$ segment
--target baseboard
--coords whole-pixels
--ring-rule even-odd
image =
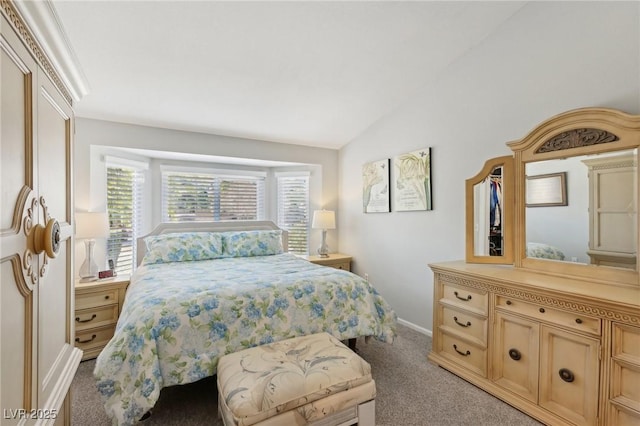
[[[432,331],[424,328],[405,320],[398,318],[398,323],[414,330],[422,334],[432,337]]]

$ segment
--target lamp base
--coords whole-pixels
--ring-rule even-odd
[[[81,282],[87,282],[94,281],[98,279],[98,273],[99,269],[94,259],[93,252],[95,240],[89,239],[85,240],[86,256],[84,261],[80,268],[79,273]]]
[[[326,258],[329,257],[329,249],[326,243],[326,233],[327,231],[323,229],[322,232],[322,243],[320,247],[317,251],[318,255],[322,258]]]

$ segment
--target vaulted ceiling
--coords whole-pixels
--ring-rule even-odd
[[[76,105],[76,116],[129,123],[304,145],[338,148],[349,142],[412,96],[418,89],[435,81],[457,59],[480,43],[522,7],[525,2],[391,1],[374,2],[364,1],[258,1],[54,1],[53,5],[88,81],[90,91]]]

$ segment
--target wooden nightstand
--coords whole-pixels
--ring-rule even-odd
[[[83,351],[82,360],[95,358],[114,335],[115,328],[124,300],[126,290],[129,283],[129,275],[125,275],[91,282],[83,283],[76,281],[75,288],[75,346]]]
[[[321,265],[328,266],[343,270],[350,271],[352,256],[350,256],[338,253],[332,253],[327,257],[321,257],[316,255],[302,256],[301,257],[313,263]]]

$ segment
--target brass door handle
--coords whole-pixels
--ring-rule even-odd
[[[37,255],[44,251],[49,258],[55,258],[59,252],[61,236],[60,233],[60,226],[57,220],[50,218],[45,226],[38,224],[35,225],[32,234],[34,251]]]

